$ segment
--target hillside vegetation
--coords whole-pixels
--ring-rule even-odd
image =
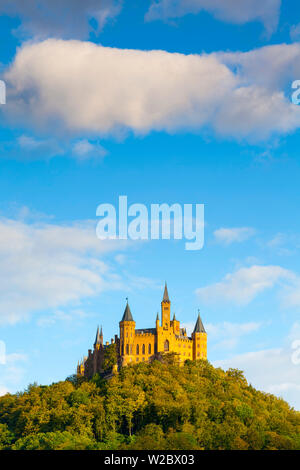
[[[31,385],[25,392],[0,398],[0,449],[147,449],[173,450],[206,449],[300,449],[300,413],[290,408],[286,402],[271,395],[255,390],[238,370],[223,371],[215,368],[206,361],[187,361],[181,368],[174,364],[171,355],[164,363],[156,361],[151,364],[142,363],[124,368],[109,381],[97,376],[90,382],[72,377],[65,381],[46,386]]]

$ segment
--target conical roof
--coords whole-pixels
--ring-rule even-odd
[[[165,281],[165,285],[163,298],[163,302],[170,302],[168,293],[167,284]]]
[[[96,336],[94,344],[95,347],[97,345],[95,344],[99,344],[101,343],[99,329],[99,325],[97,328]]]
[[[202,322],[200,315],[200,313],[198,313],[198,317],[196,322],[195,327],[193,332],[196,333],[206,333],[205,329]]]
[[[123,316],[121,321],[134,321],[132,316],[131,311],[129,306],[128,301],[127,302]]]

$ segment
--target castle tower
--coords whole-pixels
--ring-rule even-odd
[[[193,333],[192,332],[193,348],[193,358],[194,360],[203,359],[207,359],[207,335],[200,316],[200,312],[198,310],[198,316]]]
[[[101,328],[101,332],[99,332],[99,325],[97,328],[96,336],[94,344],[94,349],[95,349],[99,350],[101,345],[103,345],[103,338],[102,325]]]
[[[128,302],[127,298],[127,302],[122,319],[119,323],[120,331],[120,348],[121,364],[125,365],[133,361],[134,349],[135,325]]]
[[[164,293],[163,295],[163,299],[161,303],[161,323],[164,330],[168,330],[170,327],[170,318],[171,310],[170,312],[171,304],[168,293],[167,284],[166,282],[165,284]]]
[[[160,326],[159,318],[159,314],[157,312],[156,321],[156,330],[158,330]]]
[[[176,318],[176,316],[174,312],[172,323],[171,321],[173,327],[173,331],[175,335],[179,335],[180,333],[180,323]]]

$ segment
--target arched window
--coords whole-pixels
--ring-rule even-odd
[[[167,339],[164,343],[164,351],[169,351],[169,342]]]
[[[129,355],[129,346],[127,343],[126,348],[126,354]]]
[[[130,345],[130,354],[134,353],[133,352],[133,347],[134,346]]]
[[[148,353],[151,354],[151,344],[149,344],[148,347]]]
[[[144,356],[145,352],[145,344],[143,344],[142,347],[142,353]]]
[[[137,345],[136,348],[136,354],[139,355],[139,345]]]

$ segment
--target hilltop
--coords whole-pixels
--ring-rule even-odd
[[[0,449],[158,449],[162,450],[195,449],[300,449],[300,413],[291,408],[285,401],[269,394],[258,391],[248,384],[241,371],[233,369],[226,371],[215,368],[205,360],[187,361],[180,367],[173,363],[172,354],[164,362],[142,363],[125,367],[108,381],[97,375],[90,381],[73,376],[64,381],[47,386],[31,385],[24,392],[0,397]]]

